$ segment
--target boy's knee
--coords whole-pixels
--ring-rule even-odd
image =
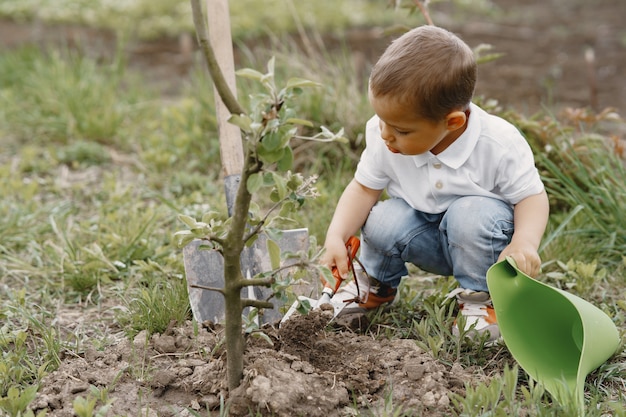
[[[404,200],[397,198],[380,201],[372,208],[366,221],[366,226],[371,227],[382,227],[386,229],[393,227],[412,215],[414,211]]]
[[[414,209],[409,206],[404,200],[398,198],[394,198],[378,202],[372,209],[366,221],[362,231],[365,238],[372,242],[374,242],[381,239],[385,241],[399,233],[406,230],[407,224],[411,219],[414,214]]]
[[[445,229],[448,236],[454,235],[457,242],[480,238],[482,236],[492,236],[495,234],[500,234],[511,235],[513,231],[513,210],[508,204],[500,200],[487,197],[471,196],[461,198],[451,204],[446,213],[441,226]]]

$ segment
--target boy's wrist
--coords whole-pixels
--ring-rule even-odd
[[[525,234],[518,233],[514,233],[512,237],[511,241],[509,245],[528,248],[532,248],[536,252],[540,246],[541,237],[538,238],[534,236]]]

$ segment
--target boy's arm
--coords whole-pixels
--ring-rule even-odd
[[[511,242],[502,252],[499,257],[498,261],[505,259],[505,257],[510,256],[514,259],[519,269],[531,277],[535,277],[539,274],[541,265],[541,260],[538,254],[539,245],[548,221],[549,209],[549,203],[546,191],[540,193],[526,198],[514,206],[514,224],[515,230]]]
[[[329,268],[336,265],[342,277],[347,276],[348,272],[347,254],[345,244],[349,237],[355,235],[360,228],[365,222],[371,209],[380,197],[382,190],[375,190],[364,186],[353,179],[347,186],[339,200],[327,232],[324,246],[325,252],[321,259],[321,263]]]

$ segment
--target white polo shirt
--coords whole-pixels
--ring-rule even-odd
[[[355,179],[361,184],[371,189],[382,190],[386,188],[390,196],[404,199],[413,209],[432,214],[444,212],[454,200],[463,196],[484,196],[500,199],[513,205],[530,196],[540,193],[544,187],[534,163],[534,157],[528,142],[513,125],[499,117],[489,114],[472,103],[468,124],[464,133],[446,149],[437,155],[427,152],[423,154],[409,156],[390,152],[381,137],[378,116],[371,117],[366,126],[366,148],[363,152],[355,174]]]

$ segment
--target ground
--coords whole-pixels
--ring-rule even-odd
[[[444,365],[408,340],[376,340],[345,328],[338,331],[325,331],[326,313],[318,313],[306,318],[294,318],[281,328],[269,327],[265,329],[272,342],[252,337],[247,345],[244,383],[228,396],[232,401],[229,415],[242,416],[253,410],[265,415],[288,416],[354,416],[354,409],[375,411],[385,406],[386,399],[424,417],[450,414],[450,393],[462,393],[465,382],[476,378],[480,373],[454,365]],[[457,32],[472,46],[486,42],[505,55],[497,61],[481,66],[477,93],[532,115],[545,103],[559,108],[592,106],[596,108],[615,107],[623,113],[626,108],[626,84],[623,79],[626,62],[626,32],[622,29],[626,3],[620,0],[574,1],[525,1],[504,0],[493,2],[507,10],[507,17],[497,21],[446,22],[445,15],[435,15],[436,23]],[[110,390],[100,395],[113,401],[110,415],[190,416],[193,409],[206,416],[206,409],[219,410],[221,395],[226,395],[225,356],[220,325],[175,323],[166,332],[148,337],[142,332],[132,341],[127,340],[111,319],[111,310],[104,305],[81,311],[76,305],[59,310],[56,324],[70,331],[80,327],[92,333],[109,335],[104,348],[86,343],[84,354],[77,355],[66,352],[58,370],[45,377],[33,408],[48,408],[51,417],[72,416],[72,403],[77,396],[87,397],[91,386]],[[163,85],[164,94],[175,94],[178,80],[189,71],[188,41],[166,40],[132,43],[128,49],[130,65],[144,70],[149,78]],[[0,41],[3,48],[11,48],[26,42],[62,41],[94,43],[97,53],[110,52],[115,44],[111,36],[91,29],[20,24],[5,20],[0,23]],[[354,49],[364,51],[367,60],[376,57],[389,40],[374,37],[376,31],[353,31],[345,36]]]
[[[439,416],[450,411],[450,393],[462,394],[465,382],[476,377],[477,373],[458,365],[446,366],[418,347],[414,341],[401,339],[379,340],[354,332],[363,316],[348,316],[339,321],[334,330],[326,328],[333,313],[326,311],[317,311],[305,316],[295,315],[281,326],[273,325],[263,328],[271,342],[263,338],[249,337],[245,357],[244,382],[233,392],[227,395],[226,357],[221,326],[207,323],[201,326],[174,323],[166,332],[148,337],[144,331],[130,341],[122,335],[103,350],[95,346],[87,346],[83,355],[66,354],[59,369],[44,378],[38,397],[31,406],[34,410],[49,409],[48,416],[73,417],[73,402],[76,397],[94,395],[91,386],[107,390],[105,398],[113,400],[109,415],[176,416],[192,416],[192,409],[206,415],[206,409],[219,410],[221,397],[230,398],[229,416],[248,416],[251,410],[259,415],[328,417],[361,415],[354,411],[379,413],[387,403],[402,408],[408,415]],[[80,316],[86,319],[84,324],[75,313],[67,315],[60,324],[71,328],[96,322],[101,313],[94,311],[91,319],[83,310]]]

